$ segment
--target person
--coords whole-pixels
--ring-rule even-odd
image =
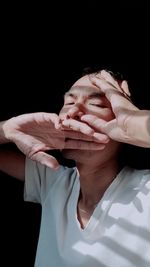
[[[73,267],[77,266],[88,267],[124,266],[129,267],[148,267],[150,263],[150,169],[137,170],[127,166],[120,166],[119,161],[122,145],[129,144],[139,147],[150,148],[150,110],[139,110],[131,101],[127,81],[116,80],[108,71],[103,70],[98,73],[89,74],[82,77],[74,83],[70,90],[64,95],[64,104],[59,114],[40,113],[24,114],[0,123],[0,144],[14,142],[21,152],[7,151],[1,148],[0,155],[0,170],[25,182],[24,197],[25,201],[39,202],[42,206],[42,212],[40,232],[35,263],[35,267],[59,267]],[[66,159],[72,159],[76,162],[76,166],[72,168],[61,166],[55,157],[45,151],[60,150]]]

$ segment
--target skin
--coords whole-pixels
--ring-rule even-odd
[[[84,151],[80,149],[76,150],[63,150],[63,155],[67,158],[75,160],[80,176],[80,187],[81,185],[80,195],[78,203],[78,217],[83,228],[88,221],[95,207],[95,203],[99,202],[105,191],[115,177],[119,170],[117,159],[120,147],[120,143],[110,139],[106,139],[107,143],[103,150],[95,151],[94,153],[88,150]],[[78,80],[66,94],[64,98],[64,105],[61,110],[59,116],[61,119],[64,129],[77,129],[77,127],[86,127],[81,120],[82,117],[89,114],[97,117],[108,122],[114,119],[114,114],[111,107],[110,103],[107,99],[103,92],[92,83],[91,82],[88,75]],[[85,212],[81,212],[84,210]]]
[[[86,133],[86,129],[87,125],[81,121],[81,117],[88,114],[92,115],[107,121],[111,121],[114,117],[111,107],[110,103],[102,92],[95,86],[90,82],[88,75],[78,80],[65,95],[64,100],[64,105],[61,110],[59,116],[62,122],[63,128],[66,130],[78,130]],[[86,165],[89,160],[91,163],[91,159],[88,156],[92,154],[91,151],[78,151],[78,148],[76,151],[68,149],[69,151],[64,150],[64,154],[67,158],[68,153],[70,158],[73,152],[73,158],[77,162],[86,156]],[[118,144],[112,140],[111,140],[105,135],[103,136],[106,145],[109,141],[109,145],[105,146],[103,153],[105,154],[107,149],[110,152],[111,149],[113,152]],[[100,151],[96,152],[94,158],[94,162],[98,162],[96,163],[99,164],[99,157],[97,157]],[[94,136],[96,136],[100,133],[96,132],[95,131]],[[75,154],[78,156],[75,158]]]
[[[82,150],[96,150],[103,149],[106,137],[106,135],[102,134],[98,134],[95,138],[94,134],[94,130],[90,127],[86,125],[86,129],[80,129],[80,131],[66,131],[61,129],[61,122],[59,116],[56,114],[48,113],[37,113],[25,114],[15,117],[3,122],[0,122],[0,143],[5,143],[12,142],[16,144],[16,145],[22,153],[31,159],[41,163],[51,168],[55,169],[59,168],[59,164],[57,160],[52,156],[45,152],[48,150],[52,150],[56,149],[61,150],[64,148],[69,149],[79,149],[79,145]],[[14,160],[13,153],[11,152],[0,151],[0,162],[4,162],[0,165],[0,169],[5,172],[10,174],[12,170],[12,165],[14,165],[13,176],[21,180],[24,180],[24,160]],[[9,154],[13,159],[12,161],[14,164],[9,165],[7,159]],[[21,165],[20,172],[15,171],[17,165]],[[84,125],[87,123],[82,123]]]
[[[122,143],[127,143],[143,147],[150,147],[150,110],[139,110],[130,100],[130,95],[126,81],[118,82],[106,71],[102,71],[98,74],[84,76],[76,82],[65,96],[65,102],[59,116],[57,114],[41,113],[24,114],[10,119],[4,122],[0,122],[0,143],[14,142],[23,154],[14,153],[13,151],[0,150],[0,170],[1,170],[21,180],[24,180],[25,172],[25,159],[24,155],[51,168],[58,168],[59,164],[55,158],[45,152],[48,150],[55,149],[60,149],[66,158],[75,159],[80,176],[80,183],[81,189],[77,207],[78,217],[82,227],[84,228],[88,221],[95,207],[95,205],[100,199],[119,171],[118,160],[119,151]],[[86,213],[82,213],[81,209],[86,211]]]
[[[137,146],[150,148],[150,110],[140,110],[131,102],[130,98],[130,94],[127,82],[125,81],[116,81],[109,73],[103,70],[96,75],[91,75],[89,78],[93,85],[100,89],[105,95],[108,100],[111,104],[112,109],[115,116],[114,119],[108,122],[102,119],[97,118],[96,116],[90,115],[82,116],[81,120],[85,122],[90,126],[95,128],[98,132],[101,131],[106,134],[112,139],[121,142],[131,144]]]
[[[119,167],[117,162],[117,158],[120,145],[119,143],[110,139],[107,134],[100,130],[96,130],[95,127],[91,127],[89,123],[82,121],[82,117],[91,115],[108,122],[114,118],[110,103],[108,100],[98,87],[92,84],[88,76],[84,76],[76,82],[65,96],[65,102],[59,116],[55,114],[39,113],[27,114],[12,118],[10,120],[1,123],[0,132],[1,143],[14,142],[21,151],[28,157],[52,168],[57,168],[59,165],[56,159],[44,152],[51,149],[61,149],[65,157],[76,161],[77,167],[80,174],[80,181],[81,187],[78,206],[79,207],[86,210],[87,214],[81,214],[78,208],[78,216],[82,227],[84,227],[89,219],[94,209],[95,205],[101,198],[105,191],[119,171]],[[2,152],[0,155],[0,169],[19,179],[24,180],[24,168],[25,162],[23,157],[9,153]],[[8,161],[8,156],[10,160]]]

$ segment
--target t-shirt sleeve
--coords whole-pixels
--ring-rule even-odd
[[[65,167],[61,166],[58,170],[54,170],[34,161],[33,161],[28,158],[26,158],[25,169],[25,177],[24,196],[24,200],[27,201],[34,202],[42,204],[45,200],[46,197],[49,192],[50,189],[57,180],[58,179],[62,176],[65,169]]]

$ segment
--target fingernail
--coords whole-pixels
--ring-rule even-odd
[[[92,135],[100,141],[105,142],[103,143],[108,143],[110,140],[108,136],[102,136],[98,133],[94,133],[94,135]]]

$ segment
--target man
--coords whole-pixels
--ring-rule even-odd
[[[149,251],[150,243],[150,170],[137,170],[127,167],[121,168],[119,161],[122,143],[126,143],[144,147],[150,147],[150,110],[140,110],[131,103],[129,90],[126,81],[116,81],[107,71],[102,71],[98,74],[86,75],[78,80],[65,95],[64,104],[59,116],[55,114],[39,113],[22,115],[1,123],[0,132],[1,143],[14,142],[23,153],[27,156],[26,163],[23,155],[2,151],[0,155],[0,169],[17,178],[25,181],[25,191],[24,196],[26,201],[39,202],[42,206],[41,226],[35,265],[37,267],[59,266],[66,267],[80,266],[84,267],[111,266],[124,266],[128,267],[139,266],[149,267],[150,261],[150,255]],[[54,157],[45,153],[45,150],[56,149],[62,150],[64,157],[75,160],[76,168],[61,167]]]

